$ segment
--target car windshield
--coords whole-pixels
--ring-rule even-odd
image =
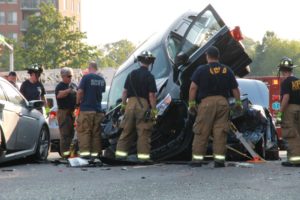
[[[200,48],[210,40],[222,27],[218,22],[211,10],[207,10],[200,16],[198,16],[195,22],[192,26],[187,35],[186,34],[186,39],[183,45],[181,50],[187,54],[189,56],[191,56],[196,50]]]
[[[114,77],[109,94],[109,97],[108,102],[109,108],[112,108],[116,106],[121,97],[127,75],[133,70],[139,68],[139,66],[138,62],[134,62],[128,67],[124,67],[123,69],[125,68],[125,70],[119,73]],[[155,79],[163,78],[168,76],[170,72],[170,67],[166,59],[165,53],[163,51],[163,46],[161,45],[156,48],[152,50],[151,51],[156,58],[152,69],[150,69],[152,74],[154,75]]]

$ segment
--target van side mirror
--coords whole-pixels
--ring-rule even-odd
[[[181,65],[183,65],[187,63],[189,58],[187,54],[182,51],[178,53],[175,58],[175,66],[177,67]]]
[[[40,109],[44,106],[44,102],[41,100],[31,100],[33,101],[29,101],[28,108],[31,109]]]

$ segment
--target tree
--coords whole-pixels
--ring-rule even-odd
[[[275,75],[279,72],[277,67],[280,61],[283,56],[287,56],[293,59],[296,64],[300,62],[300,41],[290,40],[286,40],[278,38],[274,32],[268,31],[264,35],[261,45],[260,43],[256,45],[255,52],[251,66],[251,71],[252,71],[250,75]],[[299,69],[295,69],[296,74],[299,73]]]
[[[107,67],[117,67],[119,66],[128,58],[135,48],[135,45],[131,42],[127,40],[120,40],[120,41],[112,43],[107,44],[100,50],[100,54],[101,54],[100,58],[98,61],[100,66]]]
[[[76,67],[80,67],[92,58],[94,59],[98,56],[98,52],[96,51],[96,47],[90,46],[81,41],[86,38],[86,34],[81,32],[75,28],[75,23],[74,18],[64,17],[60,14],[52,4],[48,4],[42,3],[40,6],[40,15],[33,15],[29,17],[29,26],[27,32],[24,37],[25,48],[23,54],[28,64],[37,63],[42,64],[46,68],[55,68],[65,66]]]

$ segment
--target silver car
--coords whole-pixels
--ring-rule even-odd
[[[17,89],[4,79],[0,77],[0,163],[30,156],[38,160],[46,160],[48,156],[50,138],[48,125],[44,117],[37,109],[41,109],[43,105],[43,101],[32,101],[28,102]]]

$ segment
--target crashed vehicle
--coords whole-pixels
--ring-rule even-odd
[[[241,34],[238,28],[231,32],[211,5],[208,5],[205,9],[198,14],[193,12],[187,12],[180,17],[164,32],[155,35],[150,38],[139,47],[135,51],[119,68],[114,76],[109,93],[107,118],[103,125],[104,126],[102,134],[105,150],[105,156],[113,158],[118,138],[122,131],[119,126],[122,117],[120,110],[121,95],[126,77],[132,70],[137,69],[139,65],[136,58],[143,50],[150,50],[156,58],[151,71],[155,78],[158,90],[157,95],[157,107],[159,111],[157,120],[152,134],[151,147],[151,158],[156,161],[173,159],[182,160],[189,160],[191,157],[191,145],[193,138],[192,126],[194,121],[189,115],[187,106],[189,87],[191,82],[190,78],[198,66],[206,63],[205,53],[208,48],[213,45],[219,48],[221,56],[219,61],[231,67],[236,76],[243,77],[249,73],[249,65],[252,61],[245,52],[243,47],[239,41]],[[261,96],[256,94],[260,94],[267,97],[268,90],[262,82],[254,81],[239,79],[239,82],[242,87],[244,108],[243,114],[239,116],[235,116],[232,121],[257,152],[263,157],[268,159],[278,159],[277,137],[272,120],[268,111],[268,106],[263,103],[269,101],[261,101]],[[228,144],[236,149],[240,152],[247,152],[235,137],[233,133],[229,133]],[[228,150],[227,159],[242,159],[241,154],[236,153]],[[134,143],[130,154],[136,154],[135,144]],[[261,91],[253,91],[254,88]],[[253,94],[257,96],[248,96]]]

